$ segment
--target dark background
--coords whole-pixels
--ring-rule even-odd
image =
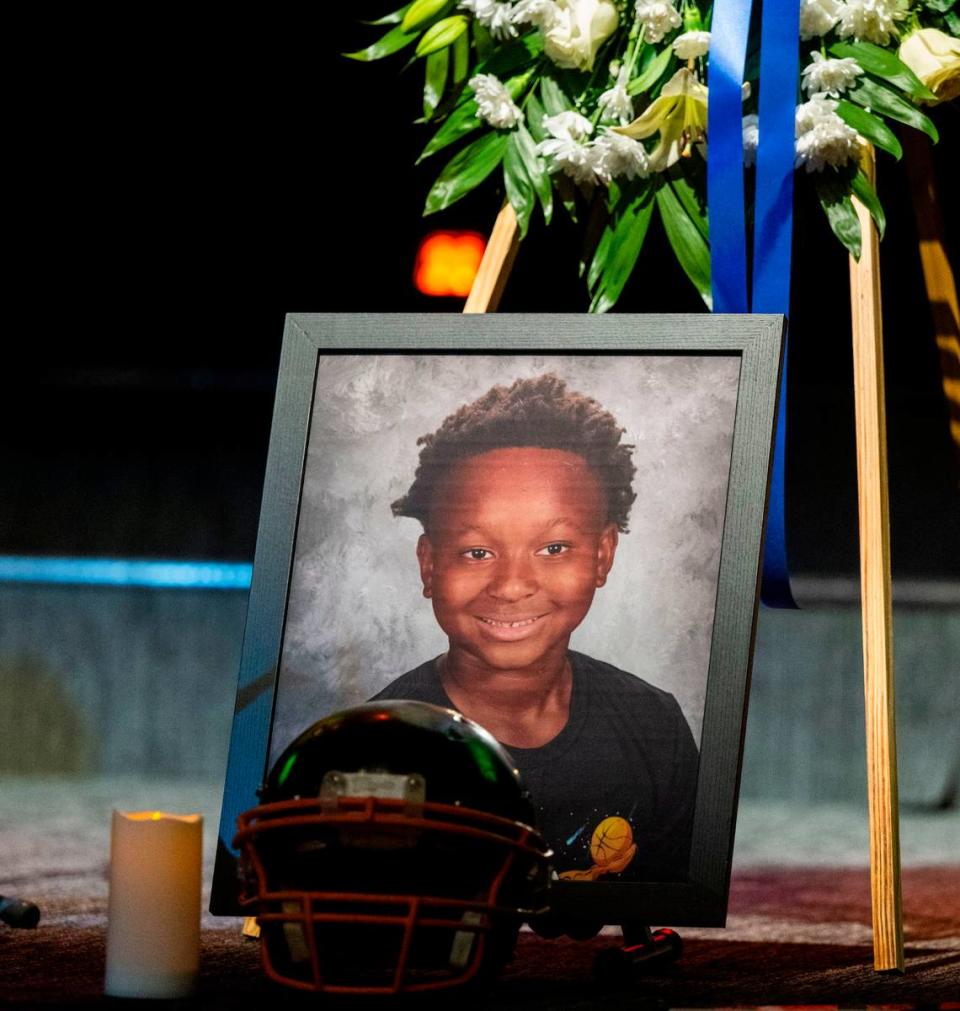
[[[208,27],[203,43],[193,43],[190,26],[164,27],[170,45],[153,46],[146,57],[135,43],[107,61],[83,60],[40,116],[30,119],[17,160],[24,182],[17,196],[28,221],[8,295],[17,309],[5,342],[0,453],[5,479],[0,511],[0,554],[252,559],[284,314],[288,311],[461,311],[461,301],[421,297],[411,286],[414,255],[421,236],[436,228],[471,228],[487,234],[503,196],[491,187],[426,221],[419,211],[446,154],[413,166],[431,128],[410,124],[419,115],[420,66],[403,72],[404,53],[372,65],[343,60],[337,53],[363,47],[384,31],[357,23],[391,6],[372,2],[307,23],[295,20]],[[833,238],[805,180],[798,176],[790,350],[789,523],[794,569],[829,576],[857,572],[855,456],[846,253]],[[925,298],[905,168],[881,153],[879,188],[889,222],[882,250],[894,575],[956,579],[960,565],[960,498],[929,308]],[[534,218],[500,310],[543,313],[587,310],[587,299],[576,269],[580,233],[559,213],[549,232]],[[655,226],[618,312],[705,312]],[[934,159],[954,270],[959,265],[960,215],[955,187],[960,111],[955,104],[933,110],[943,138]]]

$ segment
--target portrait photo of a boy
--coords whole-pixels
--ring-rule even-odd
[[[569,881],[683,881],[687,875],[703,711],[738,381],[735,359],[705,356],[338,355],[320,358],[271,742],[273,757],[300,731],[333,710],[371,699],[415,699],[455,709],[488,729],[508,750],[532,796],[560,878]]]

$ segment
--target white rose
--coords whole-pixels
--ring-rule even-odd
[[[553,22],[545,33],[545,54],[560,67],[584,70],[591,70],[599,48],[613,33],[619,25],[619,16],[616,6],[609,0],[556,0],[556,10]]]
[[[902,42],[898,53],[899,57],[936,96],[938,102],[947,101],[960,95],[960,41],[936,29],[922,28],[912,33]]]
[[[843,4],[838,0],[801,0],[800,13],[800,38],[806,40],[818,36],[822,36],[829,32],[839,19],[843,9]]]

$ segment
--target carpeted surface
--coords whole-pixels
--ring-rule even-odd
[[[870,938],[869,882],[865,871],[787,870],[737,874],[733,884],[728,928],[723,931],[681,930],[686,952],[675,968],[644,978],[638,990],[673,1007],[748,1004],[935,1004],[960,999],[960,867],[910,868],[904,875],[907,970],[904,975],[873,972]],[[42,924],[33,932],[4,929],[0,936],[0,999],[6,1003],[99,1003],[102,999],[106,902],[99,898],[47,899]],[[590,942],[546,941],[524,933],[516,957],[486,1007],[563,1008],[609,1007],[636,1002],[636,994],[599,993],[592,979],[592,960],[598,950],[616,943],[609,935]],[[198,1006],[239,1007],[266,1002],[276,997],[259,970],[257,943],[242,940],[233,920],[227,928],[205,919]]]
[[[522,933],[516,959],[482,1007],[540,1009],[637,1007],[645,996],[657,1007],[826,1004],[846,1007],[882,1004],[935,1006],[960,1001],[960,863],[950,835],[953,819],[937,829],[949,860],[905,868],[903,879],[907,965],[905,974],[877,974],[872,969],[869,878],[864,867],[826,866],[820,858],[798,867],[799,852],[783,845],[784,866],[737,867],[733,878],[728,925],[724,930],[680,928],[686,946],[682,960],[671,969],[647,976],[629,992],[600,992],[591,975],[596,951],[616,944],[618,938],[606,935],[589,942],[547,941]],[[0,1006],[116,1004],[102,996],[106,918],[107,807],[118,801],[113,787],[48,787],[26,784],[0,797],[0,893],[26,896],[40,903],[44,916],[36,931],[15,931],[0,925]],[[166,1006],[240,1008],[301,1001],[269,984],[260,970],[258,945],[239,936],[239,921],[203,917],[200,989],[196,999]],[[176,808],[176,788],[169,798],[154,784],[150,787],[153,802]],[[14,808],[23,818],[15,825],[9,816]],[[758,820],[770,830],[770,818]]]

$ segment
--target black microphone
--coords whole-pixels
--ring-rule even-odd
[[[0,895],[0,919],[11,927],[31,929],[36,927],[40,918],[40,910],[34,903],[7,896]]]

